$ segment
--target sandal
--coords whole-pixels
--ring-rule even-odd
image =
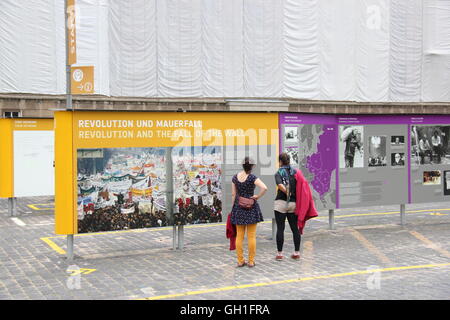
[[[255,267],[255,263],[248,263],[248,267],[251,268]]]
[[[245,261],[241,264],[240,265],[238,262],[237,267],[241,268],[239,267],[243,267],[247,264]]]

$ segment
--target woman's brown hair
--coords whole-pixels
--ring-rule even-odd
[[[245,157],[242,165],[244,170],[247,174],[251,173],[252,170],[255,164],[253,162],[250,158],[251,157]]]
[[[281,153],[279,156],[279,160],[283,166],[287,166],[290,165],[290,155],[286,153]]]

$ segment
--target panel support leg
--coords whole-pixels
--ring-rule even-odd
[[[69,261],[73,261],[74,257],[74,235],[67,235],[67,260]]]
[[[8,198],[8,212],[10,217],[17,216],[17,198],[13,197],[12,198]]]
[[[178,249],[181,250],[183,249],[184,245],[184,227],[185,226],[182,225],[178,226]]]
[[[176,250],[177,248],[177,228],[174,224],[173,229],[173,250]]]
[[[402,226],[406,225],[405,224],[405,215],[406,211],[405,210],[405,204],[401,204],[400,207],[400,221]]]
[[[331,230],[335,230],[335,220],[334,209],[330,209],[329,212],[329,229]]]

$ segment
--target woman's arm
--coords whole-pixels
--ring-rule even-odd
[[[278,189],[282,191],[283,193],[287,194],[287,191],[285,186],[283,185],[285,184],[278,184]]]
[[[275,182],[279,190],[280,190],[284,193],[287,194],[287,190],[282,181],[281,175],[278,173],[276,173],[275,176]]]
[[[231,191],[232,197],[232,206],[234,206],[236,193],[236,187],[234,183],[232,181],[232,193]]]
[[[268,188],[267,187],[264,183],[259,178],[253,183],[260,188],[260,193],[257,195],[252,196],[253,199],[257,200],[263,196],[266,192]]]

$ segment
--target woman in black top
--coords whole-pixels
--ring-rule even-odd
[[[275,175],[275,179],[278,189],[274,205],[274,210],[277,227],[277,232],[276,239],[278,252],[276,256],[276,260],[283,260],[283,252],[282,254],[284,240],[285,221],[287,217],[293,236],[295,251],[290,257],[296,260],[300,259],[300,248],[301,236],[297,224],[297,216],[295,215],[296,201],[296,188],[295,169],[290,166],[290,156],[286,153],[282,153],[279,157],[280,168]]]

